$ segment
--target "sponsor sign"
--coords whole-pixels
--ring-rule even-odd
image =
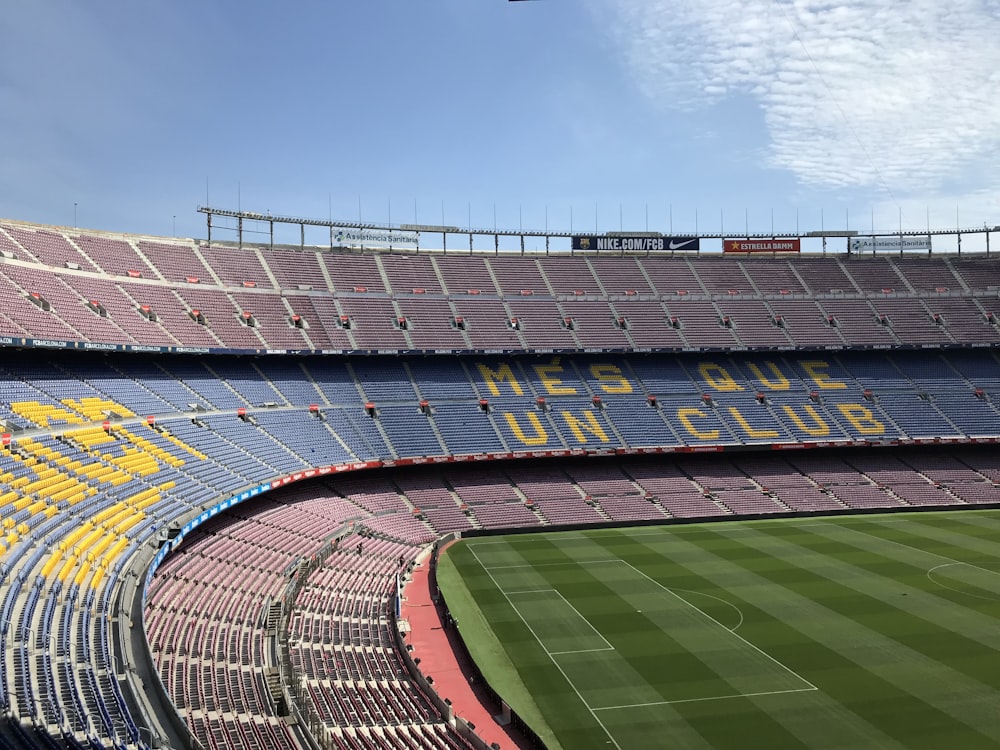
[[[723,249],[725,253],[772,253],[791,252],[798,253],[801,249],[801,241],[798,237],[790,239],[739,239],[735,240],[727,239],[723,241]]]
[[[931,251],[932,243],[930,234],[925,236],[863,236],[848,238],[848,252],[874,252]]]
[[[47,340],[43,339],[31,339],[29,344],[36,347],[53,348],[69,348],[73,346],[73,343],[64,341]]]
[[[342,228],[334,231],[334,241],[338,244],[344,246],[358,245],[372,247],[405,246],[418,246],[418,235],[414,232],[391,230],[357,229]]]
[[[689,251],[694,252],[700,249],[700,238],[689,237],[638,236],[618,235],[613,236],[603,235],[581,235],[572,237],[572,250],[597,251]]]

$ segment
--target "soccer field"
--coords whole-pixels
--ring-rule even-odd
[[[965,512],[779,520],[526,534],[466,539],[447,548],[439,566],[439,584],[471,652],[490,682],[553,748],[693,748],[850,748],[947,749],[1000,748],[1000,512]]]

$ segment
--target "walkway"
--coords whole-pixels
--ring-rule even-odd
[[[420,659],[420,671],[426,676],[433,677],[433,686],[440,697],[450,700],[455,715],[474,725],[476,734],[484,740],[488,746],[495,743],[504,750],[529,747],[518,735],[516,729],[497,724],[490,709],[483,702],[488,700],[485,692],[476,688],[471,684],[450,641],[455,635],[444,627],[430,594],[428,560],[414,567],[412,581],[406,586],[401,612],[402,618],[409,622],[410,630],[407,639],[412,646],[412,656]]]

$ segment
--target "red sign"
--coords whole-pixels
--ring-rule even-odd
[[[12,438],[11,434],[5,433],[0,436],[0,440],[2,440],[2,446],[8,446],[11,444]]]
[[[801,241],[798,237],[790,239],[758,239],[736,240],[724,240],[723,247],[725,253],[776,253],[791,252],[798,253],[801,249]]]

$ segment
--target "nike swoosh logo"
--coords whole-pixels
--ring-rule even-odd
[[[670,250],[678,249],[692,243],[696,241],[696,239],[689,239],[689,240],[678,242],[671,240],[668,246]]]

